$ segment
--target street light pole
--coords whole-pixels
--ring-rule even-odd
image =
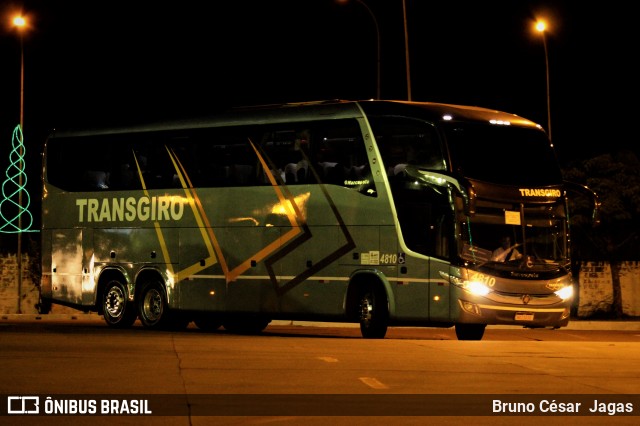
[[[538,21],[536,24],[536,30],[541,33],[544,49],[545,56],[546,78],[546,87],[547,109],[547,116],[548,122],[547,126],[548,134],[550,141],[552,141],[551,120],[550,103],[550,88],[549,65],[549,58],[546,37],[546,23],[542,21]]]
[[[18,221],[17,244],[17,284],[18,289],[17,312],[19,315],[21,312],[22,284],[22,195],[23,180],[22,173],[24,169],[23,150],[21,143],[19,149],[18,176]],[[24,30],[26,27],[26,19],[22,16],[16,16],[13,20],[13,25],[17,28],[20,39],[20,119],[19,123],[20,127],[20,134],[24,134],[23,124],[24,120]]]
[[[407,91],[407,100],[410,101],[412,100],[411,89],[410,64],[409,54],[408,35],[407,21],[406,4],[406,0],[403,0],[403,15],[404,27],[405,49],[406,69]]]

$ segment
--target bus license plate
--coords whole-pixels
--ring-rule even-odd
[[[518,321],[533,321],[534,317],[534,314],[529,312],[517,312],[515,315],[515,320]]]

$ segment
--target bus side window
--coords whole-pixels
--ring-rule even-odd
[[[291,127],[291,125],[287,125],[283,128],[279,127],[273,128],[271,127],[264,129],[261,138],[261,145],[269,171],[262,171],[262,175],[261,180],[263,184],[270,186],[271,182],[268,177],[269,173],[275,178],[278,184],[293,185],[306,183],[308,174],[308,164],[303,155],[301,150],[306,148],[308,141],[308,132],[305,130],[299,130]]]
[[[262,185],[270,185],[269,174],[276,178],[277,184],[294,185],[321,183],[342,186],[370,196],[375,196],[375,188],[371,174],[366,150],[362,137],[360,128],[356,120],[333,120],[279,125],[263,128],[259,136],[252,140],[260,140],[260,146],[269,170],[258,172]]]
[[[316,165],[319,177],[323,183],[338,185],[357,191],[368,196],[376,196],[375,186],[369,165],[369,161],[359,125],[356,120],[341,120],[328,123],[322,127],[321,138],[317,137],[318,148],[316,152]]]
[[[255,153],[252,148],[243,141],[242,146],[238,148],[235,154],[235,159],[234,163],[230,165],[230,172],[232,184],[234,186],[252,186],[257,184],[257,173],[255,167]]]
[[[112,178],[111,181],[113,189],[117,189],[121,190],[128,189],[132,189],[133,182],[135,176],[130,164],[123,162],[116,166],[116,168],[112,174]]]
[[[82,189],[87,190],[97,190],[102,189],[104,190],[109,189],[109,172],[102,171],[96,170],[86,170],[83,175],[82,184]]]
[[[345,173],[344,166],[338,162],[333,163],[328,163],[330,164],[325,163],[326,167],[325,168],[325,179],[326,183],[338,185],[344,185],[345,177]]]
[[[423,121],[404,119],[393,117],[374,117],[370,119],[388,176],[392,177],[401,175],[407,165],[411,165],[423,170],[446,170],[446,164],[439,138],[433,126]]]
[[[230,186],[246,186],[254,184],[254,175],[253,166],[244,164],[233,164],[229,166],[229,170]]]
[[[310,130],[305,128],[301,130],[297,130],[293,144],[289,147],[287,160],[290,162],[285,167],[285,176],[288,184],[304,184],[308,182],[309,164],[307,160],[311,141],[311,135]]]

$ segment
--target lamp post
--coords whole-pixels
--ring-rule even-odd
[[[362,5],[367,11],[371,17],[373,21],[375,27],[376,33],[376,99],[381,99],[381,59],[381,51],[380,34],[378,22],[373,12],[370,8],[364,1],[360,0],[353,0]],[[338,0],[338,3],[346,4],[350,0]]]
[[[24,169],[23,152],[23,148],[21,143],[19,150],[19,161],[18,166],[19,170],[18,193],[18,221],[17,244],[17,267],[18,289],[17,312],[19,315],[21,312],[21,307],[22,267],[22,214],[21,210],[22,206],[22,190],[23,180],[22,173]],[[25,17],[21,15],[17,15],[13,19],[12,23],[18,32],[20,40],[20,119],[20,132],[24,134],[23,126],[24,116],[24,32],[27,27],[27,22]]]
[[[547,126],[548,134],[550,141],[552,141],[551,120],[550,105],[550,90],[549,67],[549,59],[546,38],[546,32],[547,26],[544,21],[538,21],[535,27],[537,31],[541,33],[543,42],[545,56],[546,78],[546,87],[547,109],[547,116],[548,122]]]
[[[23,110],[24,100],[24,44],[23,40],[24,32],[27,23],[25,17],[19,15],[14,17],[12,21],[18,32],[20,40],[20,55],[21,61],[20,84],[20,121],[19,123],[22,128],[23,125],[23,116],[24,108]]]
[[[412,100],[411,89],[410,64],[409,54],[408,35],[407,21],[406,4],[406,0],[402,0],[403,8],[403,17],[404,27],[405,49],[406,70],[407,90],[407,100],[410,101]]]

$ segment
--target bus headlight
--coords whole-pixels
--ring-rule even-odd
[[[478,281],[469,281],[457,280],[453,282],[454,284],[468,292],[474,295],[483,296],[487,295],[491,291],[489,287],[482,283]]]
[[[574,290],[572,285],[568,285],[556,291],[555,290],[555,294],[563,300],[567,300],[572,298],[574,293]]]
[[[489,287],[482,283],[477,281],[467,281],[464,286],[465,289],[471,293],[475,295],[481,296],[485,296],[486,295],[491,291]]]
[[[491,288],[482,282],[478,281],[470,280],[466,280],[455,276],[447,275],[451,283],[457,286],[474,295],[481,296],[485,296],[491,292]]]

